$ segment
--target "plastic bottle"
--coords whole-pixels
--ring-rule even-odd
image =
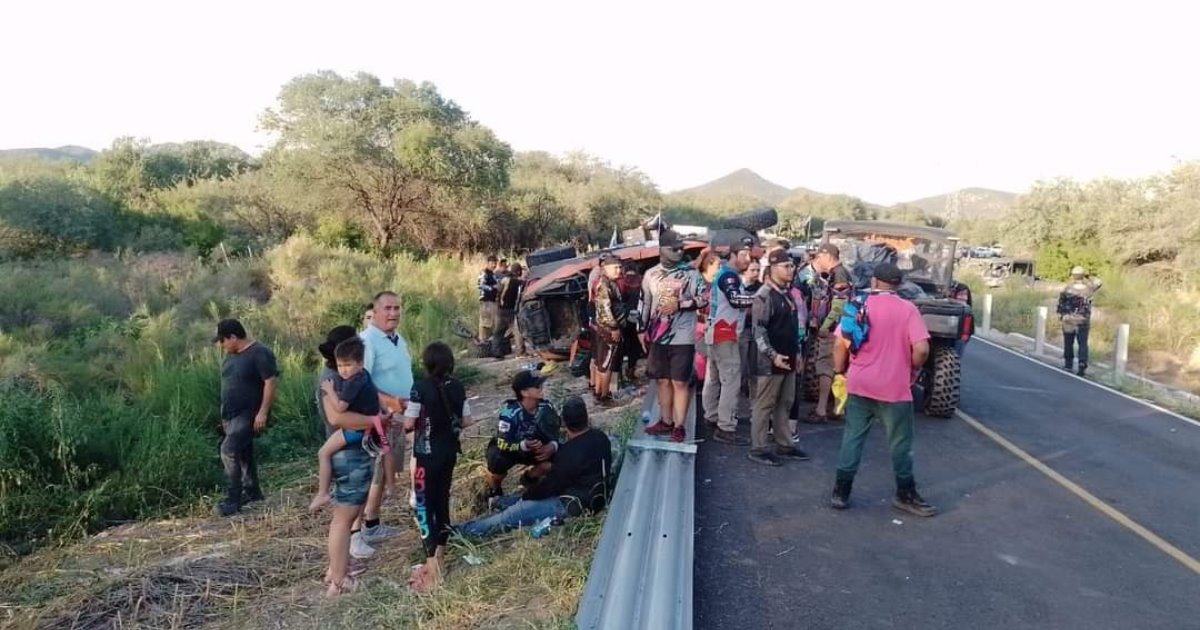
[[[544,536],[550,531],[554,519],[551,517],[546,517],[536,523],[530,530],[531,536],[536,539]]]

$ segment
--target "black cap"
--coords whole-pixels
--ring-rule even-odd
[[[883,262],[876,265],[874,269],[873,276],[875,279],[890,285],[896,285],[901,283],[903,278],[903,273],[895,263]]]
[[[212,340],[213,344],[229,337],[235,337],[241,339],[245,339],[247,335],[245,328],[237,319],[226,319],[220,321],[217,325],[216,334]]]
[[[357,332],[353,327],[343,325],[331,329],[327,334],[326,340],[318,346],[318,350],[322,357],[326,359],[327,363],[333,363],[335,360],[334,352],[337,346],[342,342],[357,336]]]
[[[562,418],[564,426],[572,429],[581,428],[586,425],[588,418],[588,410],[585,402],[578,396],[572,396],[564,401],[562,408]]]
[[[664,230],[659,237],[659,243],[660,247],[679,247],[683,245],[683,241],[677,233],[671,230]]]
[[[529,370],[522,370],[515,375],[512,384],[513,391],[518,395],[524,390],[532,388],[539,387],[544,383],[545,379],[540,373]]]
[[[781,264],[791,262],[793,261],[786,250],[778,249],[770,252],[768,256],[768,265],[777,264]]]
[[[839,248],[831,243],[822,243],[816,248],[816,254],[825,253],[829,254],[835,258],[840,258],[840,252]]]

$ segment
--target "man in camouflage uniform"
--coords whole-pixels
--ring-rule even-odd
[[[816,278],[810,312],[816,335],[814,346],[816,353],[815,368],[819,386],[817,406],[805,421],[815,424],[827,423],[832,415],[828,412],[833,406],[831,391],[834,372],[833,351],[836,340],[833,333],[839,322],[843,308],[853,289],[853,275],[841,264],[839,248],[831,243],[823,243],[817,249],[811,263]]]
[[[1064,369],[1070,371],[1074,368],[1075,356],[1075,345],[1078,341],[1078,375],[1085,376],[1089,358],[1088,342],[1093,296],[1104,285],[1100,279],[1088,276],[1085,268],[1077,266],[1072,269],[1070,281],[1059,296],[1057,311],[1061,321],[1064,339]]]

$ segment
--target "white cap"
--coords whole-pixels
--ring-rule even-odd
[[[1081,276],[1086,275],[1086,271],[1084,267],[1080,266],[1075,266],[1071,271],[1071,275],[1076,276]]]

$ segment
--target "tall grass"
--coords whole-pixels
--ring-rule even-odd
[[[405,310],[402,329],[415,353],[434,338],[461,344],[449,333],[454,318],[474,318],[473,272],[454,260],[401,257],[385,260],[296,238],[258,258],[211,261],[185,256],[120,257],[103,256],[0,266],[0,400],[0,544],[21,553],[45,542],[68,538],[115,523],[183,510],[219,490],[219,373],[222,356],[209,342],[217,318],[239,316],[252,334],[274,349],[281,369],[279,394],[268,428],[255,445],[266,465],[311,456],[322,435],[312,396],[317,363],[315,348],[328,328],[340,324],[358,325],[364,305],[379,289],[399,291]]]

